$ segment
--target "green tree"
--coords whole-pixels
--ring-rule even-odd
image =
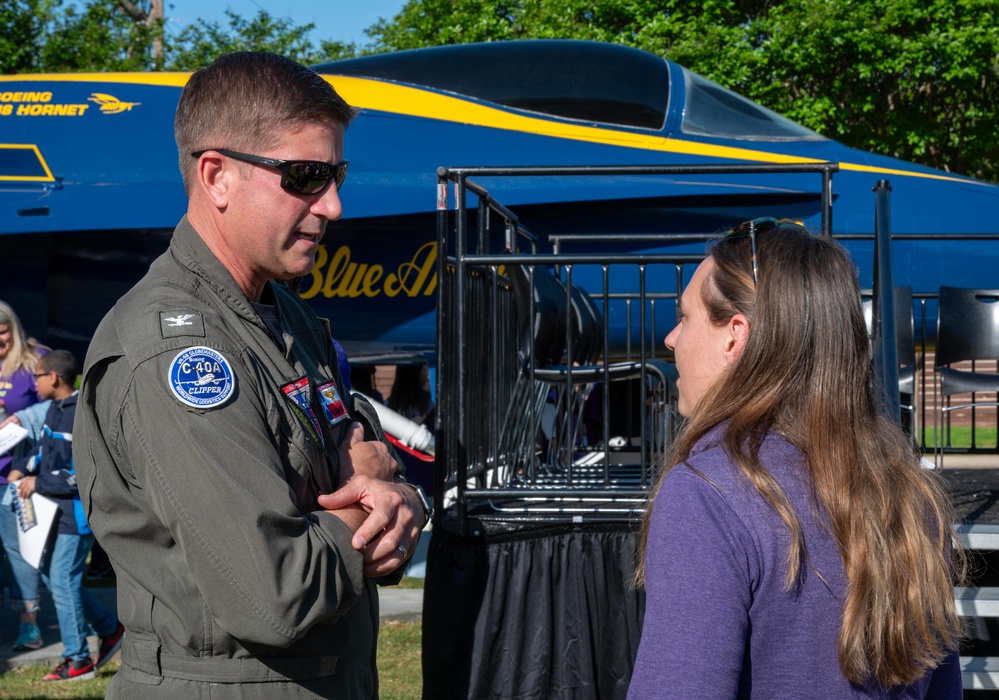
[[[999,6],[995,0],[928,0],[837,3],[831,0],[813,1],[811,14],[789,2],[771,12],[765,40],[759,49],[768,57],[753,77],[752,96],[816,130],[866,150],[876,150],[933,167],[995,180],[999,175],[999,122],[996,111],[999,99]]]
[[[222,53],[234,51],[246,51],[267,50],[290,57],[304,64],[314,64],[353,55],[357,48],[352,44],[323,41],[318,50],[307,36],[315,28],[313,23],[297,26],[287,19],[275,18],[262,9],[253,19],[246,19],[230,10],[226,10],[227,27],[223,27],[217,22],[202,22],[189,25],[179,32],[175,38],[168,40],[169,70],[192,70],[205,65]]]
[[[38,51],[44,31],[52,10],[50,0],[4,0],[0,5],[0,25],[6,29],[0,34],[0,73],[14,73],[31,71],[38,63]]]
[[[572,0],[409,0],[395,18],[378,22],[368,32],[374,43],[365,50],[387,51],[445,44],[524,38],[574,38],[623,43],[669,58],[821,133],[855,147],[982,178],[999,181],[999,4],[996,0],[704,0],[606,0],[600,3]]]
[[[117,0],[92,0],[79,11],[71,4],[61,12],[53,12],[42,37],[43,41],[39,49],[37,69],[50,72],[125,71],[138,71],[162,68],[153,59],[153,45],[162,35],[162,19],[150,22],[135,20]],[[57,9],[61,6],[61,0],[56,0],[52,6]]]
[[[0,38],[0,73],[39,72],[83,72],[169,70],[192,70],[205,65],[223,52],[241,50],[271,50],[307,64],[323,62],[356,55],[359,50],[355,44],[321,40],[318,49],[308,37],[315,25],[296,26],[290,20],[276,18],[262,10],[250,19],[227,10],[225,23],[199,21],[176,30],[166,23],[163,13],[163,0],[90,0],[77,4],[67,4],[62,0],[0,0],[0,23],[7,28]]]

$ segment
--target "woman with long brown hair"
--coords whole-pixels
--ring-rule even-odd
[[[636,581],[647,591],[645,622],[628,698],[883,698],[962,697],[957,652],[960,627],[953,600],[954,575],[963,572],[962,556],[952,557],[950,505],[934,474],[925,471],[903,432],[880,409],[856,272],[845,250],[829,238],[814,236],[795,222],[761,219],[739,226],[713,244],[682,295],[677,325],[664,341],[676,355],[680,412],[688,418],[645,517]]]

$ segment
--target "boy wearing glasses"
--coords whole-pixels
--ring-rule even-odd
[[[180,98],[174,126],[188,206],[167,250],[104,319],[91,343],[84,372],[74,446],[84,509],[118,576],[119,607],[126,630],[121,669],[109,685],[107,698],[378,698],[375,652],[379,614],[375,581],[395,583],[430,514],[414,488],[403,482],[375,419],[346,391],[328,326],[283,282],[310,274],[326,227],[343,212],[338,191],[346,175],[342,135],[354,112],[322,77],[290,60],[270,53],[228,53],[191,76]]]
[[[40,568],[43,581],[52,593],[65,652],[63,662],[43,679],[47,681],[79,680],[94,677],[96,668],[103,666],[119,650],[124,632],[115,613],[104,609],[83,586],[84,565],[95,539],[83,515],[72,455],[72,437],[77,399],[74,383],[77,375],[77,364],[73,354],[64,350],[54,350],[39,359],[34,376],[38,396],[43,401],[50,401],[41,434],[19,471],[26,474],[17,484],[20,497],[27,499],[35,492],[46,497],[58,504],[54,538],[50,540]],[[87,634],[91,625],[101,639],[97,661],[90,656]]]

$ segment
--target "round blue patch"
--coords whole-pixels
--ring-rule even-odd
[[[171,363],[168,373],[168,383],[175,397],[186,405],[196,408],[210,408],[222,405],[231,397],[236,385],[235,373],[227,360],[218,352],[208,347],[199,346],[189,348],[179,353]]]

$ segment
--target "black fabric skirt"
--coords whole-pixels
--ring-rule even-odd
[[[548,700],[625,699],[637,651],[644,612],[644,594],[631,586],[637,540],[637,523],[588,523],[584,524],[540,526],[463,538],[436,527],[429,546],[423,616],[423,698],[436,700],[529,699]]]

